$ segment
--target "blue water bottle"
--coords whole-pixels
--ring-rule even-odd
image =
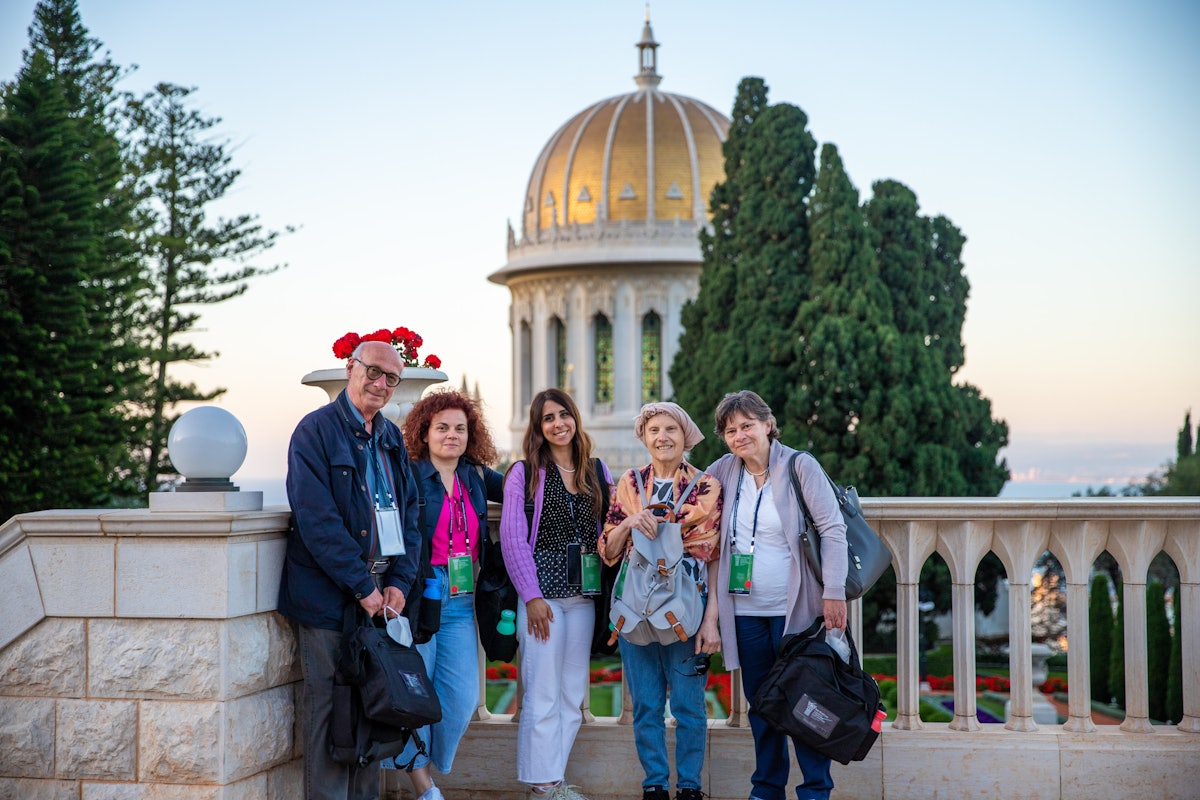
[[[418,629],[414,634],[414,639],[418,644],[427,642],[440,629],[440,621],[442,597],[442,583],[439,575],[435,574],[434,576],[425,578],[421,604],[418,613]]]
[[[515,635],[515,612],[506,608],[501,612],[499,621],[496,626],[497,633],[506,636],[510,636]]]

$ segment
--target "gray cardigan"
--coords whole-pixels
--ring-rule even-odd
[[[800,551],[799,534],[803,527],[802,514],[786,471],[787,462],[794,450],[774,440],[771,445],[769,458],[770,482],[776,509],[785,531],[796,533],[787,535],[790,563],[786,609],[779,610],[785,617],[785,633],[796,633],[807,627],[823,610],[822,599],[845,599],[845,580],[847,572],[847,553],[844,522],[834,493],[819,463],[809,454],[800,455],[796,465],[801,488],[808,508],[820,533],[824,589]],[[722,513],[721,546],[716,591],[723,658],[726,667],[732,670],[740,667],[737,647],[733,596],[728,593],[730,566],[729,527],[733,522],[731,513]],[[706,469],[723,487],[725,509],[732,509],[731,497],[736,490],[742,460],[728,453]]]

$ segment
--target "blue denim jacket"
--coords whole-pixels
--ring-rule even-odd
[[[480,466],[464,457],[459,459],[456,474],[461,485],[466,486],[471,504],[478,518],[480,535],[487,535],[487,501],[501,502],[503,498],[503,476],[498,472],[485,466]],[[420,496],[422,531],[426,548],[431,547],[435,528],[446,497],[445,487],[436,468],[430,460],[424,459],[412,463]]]
[[[369,595],[375,587],[366,563],[375,540],[373,496],[366,484],[367,433],[354,417],[344,390],[333,402],[307,415],[294,430],[289,447],[286,485],[292,516],[279,592],[278,610],[285,616],[306,626],[341,631],[345,606]],[[394,557],[382,585],[396,587],[409,595],[421,553],[421,534],[418,527],[418,493],[409,458],[398,427],[378,413],[372,423],[379,436],[379,452],[389,465],[394,478],[397,504],[400,508],[406,555]]]

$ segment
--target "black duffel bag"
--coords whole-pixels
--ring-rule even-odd
[[[816,751],[843,764],[864,759],[878,738],[884,711],[877,682],[860,668],[857,649],[847,629],[844,635],[850,647],[850,662],[843,661],[825,641],[824,617],[818,617],[810,627],[801,633],[783,637],[780,645],[778,657],[751,701],[751,710],[773,727],[800,740]]]

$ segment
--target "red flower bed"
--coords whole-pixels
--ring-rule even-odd
[[[731,675],[728,673],[720,673],[710,672],[707,679],[706,690],[714,690],[719,701],[728,715],[731,704]]]
[[[1068,686],[1067,682],[1060,678],[1054,677],[1049,678],[1039,687],[1041,692],[1047,694],[1060,693],[1064,693],[1068,691]]]
[[[509,663],[503,663],[493,666],[487,667],[485,672],[486,680],[514,680],[516,677],[516,669],[514,665]]]
[[[622,671],[619,665],[611,667],[603,667],[591,670],[589,674],[589,683],[613,683],[622,681]]]

